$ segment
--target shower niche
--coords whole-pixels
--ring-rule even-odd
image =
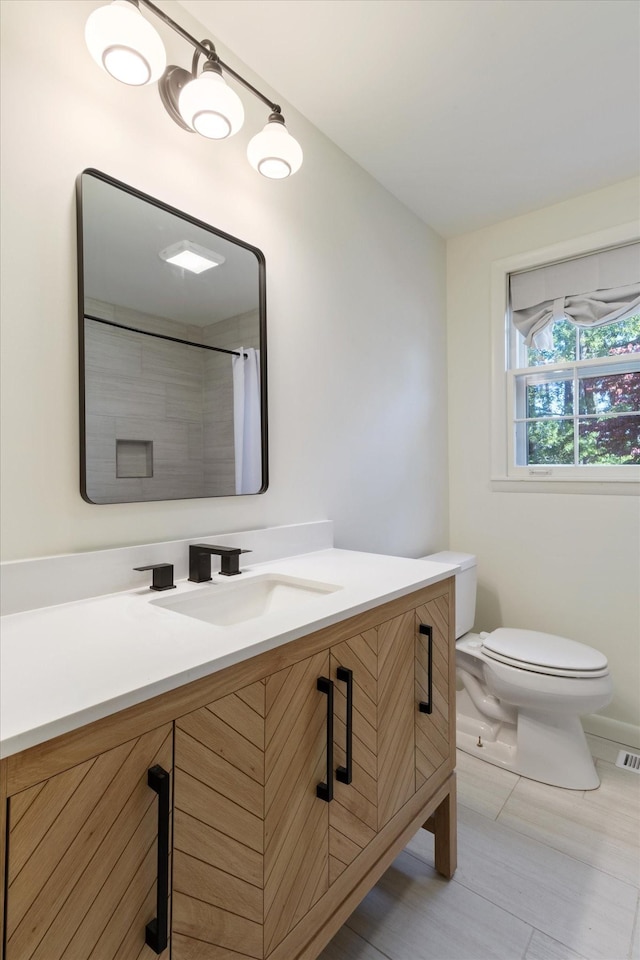
[[[85,500],[96,504],[259,494],[268,486],[265,263],[262,251],[91,168],[77,178],[80,398],[80,491]]]

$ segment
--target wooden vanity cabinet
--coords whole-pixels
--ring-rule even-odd
[[[172,725],[168,724],[71,767],[8,798],[6,929],[5,960],[148,960],[159,955],[145,944],[145,925],[157,918],[159,796],[148,784],[148,771],[160,766],[169,778],[172,768]],[[170,830],[169,814],[161,829]],[[169,957],[168,947],[160,955]]]
[[[436,867],[447,877],[455,870],[455,836],[453,586],[452,578],[397,599],[91,725],[85,728],[10,758],[0,764],[0,787],[5,784],[9,825],[6,960],[147,960],[158,955],[145,942],[145,927],[157,913],[157,798],[147,785],[148,768],[159,764],[173,776],[170,942],[171,960],[314,960],[420,825],[435,832]],[[80,751],[85,760],[68,763]]]
[[[449,700],[449,590],[445,589],[441,596],[317,652],[176,722],[173,960],[228,957],[268,958],[278,949],[283,957],[296,955],[288,939],[302,919],[321,903],[341,876],[357,873],[359,861],[390,821],[441,772],[441,781],[452,771]],[[329,801],[317,795],[325,787],[330,780]],[[328,769],[327,732],[333,734]],[[429,697],[430,713],[419,711]]]

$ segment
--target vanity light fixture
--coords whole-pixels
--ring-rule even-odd
[[[208,59],[204,63],[201,75],[197,77],[197,65],[200,54],[197,50],[193,57],[192,77],[184,76],[187,72],[174,68],[182,74],[178,99],[178,109],[179,119],[172,114],[174,92],[169,81],[165,84],[163,78],[160,84],[160,91],[163,102],[169,99],[171,106],[166,109],[182,126],[186,125],[196,132],[210,139],[224,139],[234,134],[241,128],[244,121],[244,110],[240,98],[225,82],[219,62]],[[204,45],[214,47],[209,41],[202,41]]]
[[[285,179],[301,167],[303,156],[300,144],[288,133],[280,108],[219,58],[211,40],[197,41],[150,0],[113,0],[108,5],[94,10],[89,17],[85,29],[85,38],[91,55],[96,62],[116,79],[133,86],[140,86],[158,80],[159,93],[166,110],[174,121],[185,130],[198,133],[209,139],[226,139],[241,129],[244,119],[244,110],[240,98],[226,82],[225,74],[249,91],[269,107],[270,112],[266,126],[250,140],[247,153],[250,164],[265,177],[272,179]],[[153,26],[141,15],[141,5],[160,19],[194,47],[191,71],[175,65],[166,65],[166,55],[161,38]],[[198,73],[199,57],[204,57],[203,69]]]
[[[85,39],[90,53],[94,60],[114,78],[126,84],[137,86],[158,80],[166,69],[166,52],[160,36],[152,25],[142,17],[137,5],[127,0],[114,0],[107,6],[98,8],[90,14],[85,27]]]
[[[268,121],[263,130],[252,138],[248,145],[247,154],[250,164],[259,172],[270,179],[283,179],[296,172],[301,166],[303,157],[300,145],[287,131],[281,114],[273,112],[269,117]]]
[[[224,263],[225,257],[188,240],[181,240],[160,251],[159,255],[162,260],[198,274]]]

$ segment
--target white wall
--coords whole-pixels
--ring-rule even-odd
[[[446,545],[448,532],[446,405],[445,267],[444,242],[285,103],[282,111],[305,152],[303,169],[288,182],[268,182],[251,170],[244,155],[248,140],[266,121],[266,109],[246,94],[246,127],[229,142],[214,144],[180,130],[165,113],[155,88],[131,89],[112,80],[91,61],[82,32],[95,0],[2,0],[2,437],[3,557],[14,559],[325,518],[334,519],[338,546],[415,556]],[[270,489],[264,496],[101,506],[84,503],[79,495],[75,210],[75,176],[91,165],[264,250],[267,267],[270,458]],[[160,24],[172,61],[188,66],[192,49]],[[179,7],[167,0],[162,7],[197,37],[208,34]],[[233,55],[219,46],[221,56],[252,78]]]
[[[450,523],[452,548],[477,554],[479,563],[479,593],[476,629],[492,629],[501,625],[527,627],[575,638],[602,650],[609,659],[615,685],[615,699],[602,714],[622,723],[640,727],[639,703],[640,671],[640,510],[637,496],[617,494],[526,492],[508,492],[490,481],[491,324],[490,307],[491,262],[626,223],[639,214],[639,183],[630,181],[450,240],[447,247],[449,350],[450,455]]]

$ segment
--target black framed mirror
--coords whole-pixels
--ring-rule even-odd
[[[79,357],[80,361],[80,488],[83,499],[96,504],[261,494],[268,486],[265,258],[260,250],[94,169],[86,169],[77,179]]]

